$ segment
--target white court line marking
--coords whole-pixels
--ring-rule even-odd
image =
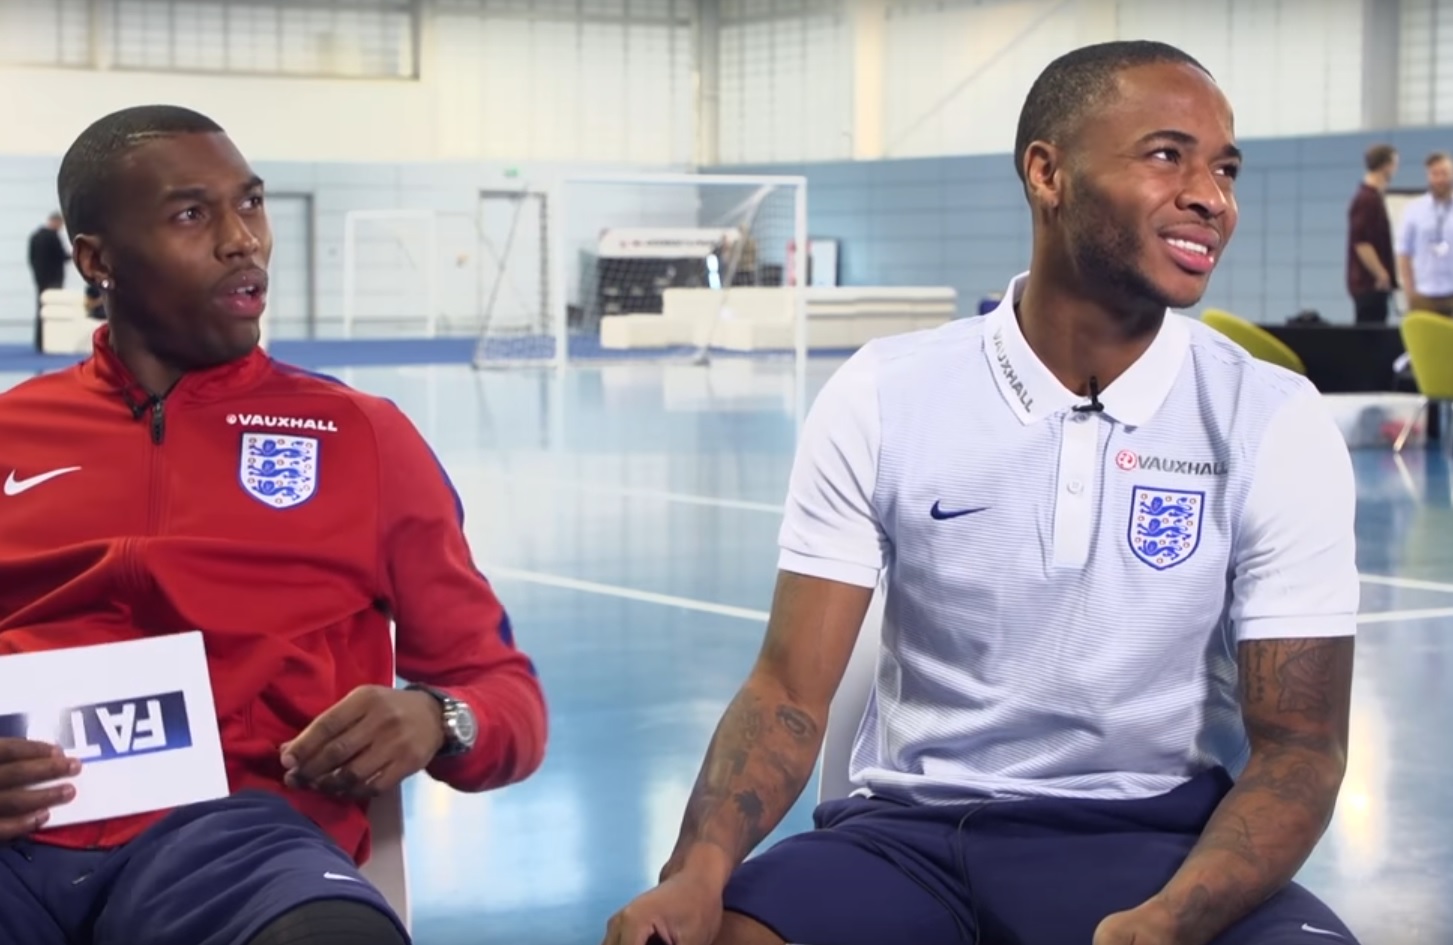
[[[1453,617],[1453,607],[1447,607],[1368,613],[1362,613],[1358,615],[1357,621],[1359,625],[1409,621],[1423,619],[1439,619]]]
[[[703,506],[762,512],[778,515],[783,513],[784,505],[653,489],[591,484],[573,480],[529,477],[530,476],[487,473],[488,477],[500,480],[527,482],[531,485],[576,491],[589,494],[612,495]]]
[[[569,479],[533,477],[528,475],[501,473],[491,470],[484,473],[486,477],[498,480],[527,482],[533,485],[600,495],[612,495],[703,506],[762,512],[781,516],[786,509],[782,504],[767,503],[653,489],[602,485]],[[1361,582],[1403,589],[1453,593],[1453,583],[1370,574],[1361,574]]]
[[[769,612],[646,591],[615,585],[587,581],[541,572],[485,565],[480,568],[490,579],[518,580],[523,582],[681,608],[765,623],[769,618]],[[1358,624],[1373,624],[1453,617],[1453,607],[1445,607],[1362,613],[1357,616]]]
[[[1364,574],[1360,575],[1362,582],[1410,590],[1423,590],[1453,593],[1453,583],[1448,583],[1408,578]]]
[[[769,616],[767,612],[611,585],[569,578],[551,574],[484,565],[479,569],[490,579],[510,579],[543,585],[687,609],[760,622],[766,622]]]

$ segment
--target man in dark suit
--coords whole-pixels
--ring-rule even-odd
[[[63,287],[65,279],[65,267],[72,257],[60,234],[64,222],[60,213],[52,213],[45,224],[32,233],[29,244],[29,262],[36,287],[37,297],[34,344],[37,351],[42,351],[42,330],[40,297],[46,290]]]

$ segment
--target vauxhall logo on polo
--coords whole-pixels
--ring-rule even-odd
[[[339,432],[332,420],[325,419],[293,417],[253,414],[228,414],[227,423],[234,426],[239,425],[252,428],[328,432]]]
[[[1142,455],[1129,450],[1121,450],[1116,457],[1116,466],[1124,471],[1137,470],[1191,476],[1226,477],[1228,470],[1228,462],[1220,460],[1201,461]]]
[[[1033,413],[1033,401],[1008,356],[1005,346],[1002,329],[997,329],[993,337],[996,360],[1003,375],[1010,389],[1014,391],[1020,402],[1027,413]]]
[[[86,763],[103,762],[141,755],[189,748],[192,742],[184,692],[175,691],[64,709],[51,731],[33,731],[29,717],[23,714],[0,715],[0,738],[33,738],[58,743],[68,756]]]

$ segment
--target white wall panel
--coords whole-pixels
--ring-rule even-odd
[[[1180,47],[1203,62],[1226,91],[1238,113],[1238,134],[1243,137],[1326,133],[1358,129],[1361,122],[1363,0],[1019,0],[899,3],[889,7],[885,36],[885,150],[890,157],[1006,151],[1011,149],[1019,111],[1034,77],[1054,58],[1080,45],[1117,38],[1161,40]]]
[[[695,146],[694,0],[431,0],[420,41],[419,78],[413,79],[412,32],[400,31],[399,0],[311,0],[305,5],[263,0],[104,0],[100,30],[92,33],[87,0],[64,0],[46,16],[33,0],[0,0],[0,120],[9,132],[0,149],[15,154],[58,154],[89,121],[115,109],[145,102],[174,102],[211,114],[248,144],[249,153],[264,159],[371,161],[474,159],[628,162],[656,166],[690,164]]]
[[[525,0],[452,0],[435,11],[433,67],[444,120],[458,125],[443,130],[441,157],[485,156],[527,160],[583,160],[626,161],[660,165],[690,163],[694,144],[694,71],[691,5],[683,0],[580,0]]]
[[[1399,30],[1399,122],[1404,125],[1420,126],[1453,123],[1453,0],[1401,0]]]
[[[843,0],[782,0],[772,5],[759,0],[723,0],[721,14],[720,47],[720,161],[730,163],[847,159],[852,156],[853,50],[850,19]]]

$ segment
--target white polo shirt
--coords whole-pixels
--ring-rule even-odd
[[[866,790],[922,803],[1038,796],[1128,798],[1159,794],[1216,765],[1239,774],[1249,750],[1238,702],[1236,642],[1262,638],[1353,635],[1360,595],[1354,543],[1355,487],[1347,445],[1308,381],[1259,360],[1196,321],[1171,312],[1145,355],[1101,393],[1102,413],[1073,412],[1085,399],[1065,389],[1029,349],[1013,312],[1026,278],[1020,275],[994,312],[934,329],[875,340],[858,351],[827,383],[812,406],[794,464],[780,540],[782,569],[868,587],[887,577],[886,613],[876,686],[854,747],[850,776]]]

